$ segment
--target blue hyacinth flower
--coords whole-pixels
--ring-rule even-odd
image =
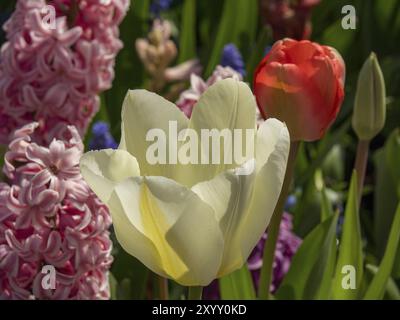
[[[241,54],[237,47],[232,43],[231,43],[224,46],[222,56],[220,63],[224,67],[228,66],[230,67],[239,73],[244,77],[246,73],[245,69],[245,65]]]
[[[159,16],[161,12],[169,9],[173,1],[174,0],[153,0],[150,6],[150,12],[155,16]]]
[[[89,148],[90,150],[94,150],[109,149],[109,148],[116,149],[118,145],[117,144],[110,132],[109,125],[108,123],[102,121],[98,121],[93,125],[92,130],[92,137],[90,141],[89,142]]]

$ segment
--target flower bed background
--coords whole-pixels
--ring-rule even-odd
[[[15,1],[7,0],[0,3],[0,20],[4,29],[0,36],[2,47],[0,58],[0,141],[5,154],[3,183],[0,191],[0,298],[49,298],[39,293],[40,266],[46,261],[58,260],[60,273],[67,275],[62,288],[51,298],[87,298],[150,299],[159,297],[157,278],[138,261],[124,252],[114,238],[111,229],[112,247],[106,230],[110,223],[107,210],[92,193],[87,200],[79,193],[79,188],[88,188],[76,170],[82,149],[115,148],[120,137],[121,106],[127,89],[147,88],[174,102],[189,118],[195,103],[207,87],[223,78],[241,79],[251,84],[256,67],[276,40],[286,37],[310,40],[333,47],[343,56],[346,66],[345,99],[337,119],[322,140],[301,144],[295,170],[294,180],[280,232],[274,265],[274,280],[271,290],[279,298],[319,298],[313,290],[296,284],[306,282],[311,286],[322,281],[318,270],[328,271],[329,267],[322,253],[328,251],[329,241],[311,253],[312,259],[297,261],[285,285],[294,287],[293,291],[278,288],[290,268],[291,261],[304,239],[320,226],[329,205],[339,216],[333,237],[341,238],[353,166],[357,150],[357,138],[351,125],[358,74],[364,62],[372,51],[376,53],[386,81],[387,110],[385,127],[371,142],[361,206],[359,211],[363,262],[365,291],[382,260],[399,200],[400,166],[400,46],[400,4],[397,0],[374,1],[370,0],[352,1],[358,16],[356,29],[343,30],[341,23],[343,16],[340,9],[350,1],[301,0],[290,6],[289,1],[269,0],[131,0],[47,1],[57,8],[58,28],[52,31],[44,30],[38,22],[43,14],[39,11],[46,1]],[[254,290],[249,283],[249,273],[256,289],[259,284],[260,254],[265,239],[261,239],[248,261],[250,273],[240,272],[230,276],[239,283],[245,281],[248,291],[237,291],[224,280],[213,282],[205,291],[205,298],[254,298]],[[67,173],[60,181],[67,181],[64,188],[60,182],[43,189],[40,178],[41,166],[59,170],[52,154],[61,152],[71,150]],[[400,250],[396,251],[387,286],[381,296],[390,299],[399,299]],[[169,289],[171,298],[181,298],[185,292],[184,288],[172,282]],[[41,192],[51,199],[53,208],[33,202]],[[57,217],[56,230],[39,216]],[[16,159],[28,172],[10,166],[11,159]],[[32,189],[36,192],[34,199],[20,196]],[[302,274],[301,263],[315,269]],[[86,262],[81,260],[80,249],[90,260]],[[34,120],[37,124],[15,131]],[[88,276],[93,278],[89,285],[83,281]],[[38,205],[41,211],[37,220],[35,215]],[[81,187],[70,186],[71,179]],[[40,255],[33,255],[40,246]],[[15,230],[15,224],[25,232]],[[105,278],[110,277],[110,287]]]

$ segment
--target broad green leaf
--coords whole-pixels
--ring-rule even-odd
[[[198,30],[198,37],[201,44],[198,48],[201,61],[202,65],[206,66],[209,60],[210,53],[214,47],[214,43],[216,39],[218,27],[222,17],[225,0],[218,1],[212,0],[201,0],[197,2],[196,14],[199,18],[197,20]],[[210,10],[211,6],[214,9]]]
[[[289,271],[284,278],[275,296],[278,299],[327,299],[329,298],[336,257],[336,230],[338,214],[334,214],[321,223],[312,231],[307,236],[293,258]]]
[[[364,298],[369,300],[374,299],[382,299],[383,295],[384,295],[387,283],[392,271],[393,266],[398,248],[400,239],[400,203],[399,203],[393,222],[389,236],[388,243],[382,260],[378,270],[370,285],[369,286]]]
[[[334,299],[358,299],[360,290],[363,273],[363,259],[361,233],[358,209],[357,190],[357,174],[353,170],[344,217],[344,223],[342,229],[342,234],[339,246],[339,252],[335,275],[333,283],[333,288],[332,295]],[[355,276],[355,288],[347,288],[342,285],[346,283],[350,276]],[[353,275],[352,271],[356,272]],[[352,270],[348,271],[350,267]]]
[[[316,172],[314,180],[315,180],[315,184],[317,189],[321,194],[321,222],[322,222],[329,217],[334,214],[333,210],[332,205],[328,197],[323,176],[322,170],[318,169]]]
[[[385,149],[385,156],[386,164],[388,168],[389,172],[393,179],[395,186],[395,192],[400,195],[400,164],[399,166],[400,160],[400,129],[395,129],[390,135],[385,144],[384,151]]]
[[[389,277],[386,287],[386,291],[384,297],[384,299],[393,300],[400,300],[400,292],[399,288],[396,284],[392,277]],[[369,285],[370,281],[371,283],[372,277],[376,275],[379,269],[377,265],[367,264],[366,267],[366,272],[363,280],[366,280]]]
[[[179,52],[178,63],[181,63],[187,60],[194,58],[196,55],[196,0],[184,0],[182,12],[182,19],[181,23],[179,47]]]
[[[256,295],[251,275],[246,263],[242,268],[230,274],[219,279],[219,286],[222,300],[251,300],[256,298]]]
[[[341,18],[337,20],[324,30],[323,35],[320,41],[325,44],[333,47],[338,50],[342,54],[346,54],[351,47],[352,42],[353,43],[357,33],[357,30],[348,29],[344,33],[341,22]]]
[[[246,71],[246,79],[248,83],[253,84],[253,79],[254,73],[258,65],[264,57],[264,53],[266,48],[268,44],[272,44],[272,37],[270,28],[264,27],[259,34],[257,38],[257,41],[251,54],[248,61]]]
[[[392,277],[395,279],[399,279],[400,277],[400,248],[398,248],[396,258],[394,264],[394,266],[392,272]]]
[[[400,300],[400,290],[398,286],[392,277],[389,277],[388,282],[386,287],[386,291],[385,298],[383,299],[396,300]]]
[[[325,186],[324,185],[321,191],[321,200],[322,198],[321,207],[321,222],[325,220],[329,217],[333,215],[334,213],[331,202],[330,201],[327,195]]]
[[[383,47],[387,50],[396,50],[396,41],[387,41],[388,38],[393,40],[399,35],[400,27],[400,2],[397,0],[387,0],[385,1],[374,1],[374,6],[373,10],[374,18],[374,22],[377,21],[372,30],[374,31],[375,45],[377,47]],[[381,34],[385,34],[385,37],[380,37]]]
[[[295,231],[299,236],[304,237],[316,227],[320,223],[321,219],[321,206],[322,202],[321,197],[321,192],[317,188],[315,181],[314,176],[312,176],[304,187],[303,191],[300,196],[294,209],[294,218],[293,222]]]
[[[222,17],[218,28],[217,35],[206,70],[205,75],[207,77],[209,76],[220,61],[223,46],[229,43],[233,43],[237,45],[239,49],[244,56],[245,59],[250,45],[254,42],[257,24],[258,10],[258,0],[227,0],[224,4]]]
[[[374,165],[376,172],[376,180],[374,192],[374,234],[376,250],[376,256],[381,259],[385,251],[385,249],[397,204],[400,200],[395,191],[396,189],[396,185],[394,181],[393,176],[390,172],[385,156],[387,145],[381,149],[374,153]],[[393,270],[393,278],[400,278],[400,264],[396,264],[398,267]]]

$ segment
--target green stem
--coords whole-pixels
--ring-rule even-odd
[[[261,271],[259,291],[258,295],[260,299],[270,299],[269,290],[272,279],[273,264],[275,253],[275,249],[280,227],[280,224],[289,190],[293,175],[299,144],[299,142],[292,142],[290,148],[287,166],[284,180],[280,195],[268,228],[268,235],[264,249],[263,256],[263,263]]]
[[[203,287],[201,286],[192,286],[188,287],[188,300],[200,300],[202,299],[202,295]]]
[[[168,279],[164,278],[160,276],[158,276],[159,292],[160,301],[161,300],[168,300],[169,295],[168,292]]]
[[[359,140],[358,142],[356,158],[354,167],[357,173],[357,183],[358,201],[358,205],[360,205],[363,189],[366,170],[368,157],[370,141],[366,140]]]

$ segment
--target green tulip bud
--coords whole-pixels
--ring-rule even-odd
[[[377,59],[375,53],[371,53],[361,69],[358,79],[353,116],[352,121],[353,128],[360,140],[370,140],[378,134],[384,126],[386,114],[386,101],[385,84],[383,75]]]

